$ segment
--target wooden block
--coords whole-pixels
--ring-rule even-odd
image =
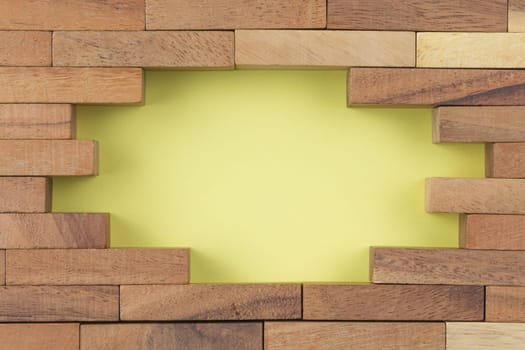
[[[134,66],[154,68],[234,68],[234,33],[223,31],[165,31],[101,32],[82,32],[55,32],[53,38],[53,62],[55,66]]]
[[[219,320],[253,320],[302,319],[302,305],[301,284],[225,284],[221,285],[199,284],[190,285],[140,286],[121,286],[121,320],[202,320],[206,321]]]
[[[144,323],[124,324],[105,324],[81,325],[81,350],[109,350],[180,349],[217,350],[222,349],[262,350],[263,337],[261,323]]]
[[[38,67],[31,68],[21,67],[2,67],[0,71],[0,85],[4,87],[0,91],[0,103],[47,103],[108,104],[141,103],[143,99],[143,73],[141,68],[76,68]]]
[[[494,178],[525,178],[525,143],[495,143],[493,144],[487,144],[485,154],[486,176]]]
[[[519,215],[460,215],[460,248],[473,249],[515,250],[525,250],[525,216]]]
[[[525,203],[523,199],[525,195],[525,181],[521,180],[503,179],[452,178],[433,178],[427,179],[426,186],[426,211],[433,213],[467,213],[490,214],[525,214]]]
[[[0,202],[0,213],[13,212],[29,213],[46,212],[51,210],[51,180],[46,178],[31,177],[27,178],[19,177],[0,177],[0,198],[3,198]]]
[[[0,175],[15,176],[83,176],[98,175],[98,144],[96,141],[78,140],[0,140]]]
[[[491,322],[525,322],[525,287],[504,287],[488,286],[486,289],[486,321]]]
[[[24,31],[0,31],[0,66],[51,66],[51,32]]]
[[[189,249],[47,249],[45,250],[9,250],[6,254],[6,281],[8,285],[110,285],[133,284],[187,284],[189,280]]]
[[[468,349],[485,350],[522,350],[525,342],[525,324],[493,323],[447,323],[446,329],[447,335],[447,350],[464,350]]]
[[[274,0],[194,0],[190,1],[182,0],[147,0],[146,5],[146,30],[153,30],[210,29],[214,30],[225,29],[272,29],[326,28],[326,0],[290,0],[286,1]]]
[[[0,285],[5,285],[5,272],[6,268],[5,261],[5,250],[0,250]]]
[[[119,291],[118,286],[8,286],[0,288],[0,322],[57,322],[80,321],[118,321]]]
[[[400,349],[423,350],[441,350],[445,348],[445,325],[441,323],[402,323],[362,322],[266,322],[264,329],[265,350],[301,350],[305,349],[328,350],[369,349]]]
[[[109,244],[109,214],[95,213],[84,214],[78,213],[47,213],[45,214],[0,214],[0,249],[25,249],[48,248],[107,248]]]
[[[29,350],[53,350],[57,349],[66,350],[78,350],[80,338],[79,332],[80,324],[0,324],[0,348],[4,349]]]
[[[128,0],[124,1],[118,0],[91,1],[79,0],[62,0],[58,1],[48,0],[43,1],[27,0],[18,0],[14,2],[10,0],[0,0],[0,13],[4,14],[0,19],[0,30],[141,30],[145,29],[144,16],[144,0]]]
[[[371,278],[373,283],[422,284],[475,285],[525,285],[525,275],[521,272],[525,271],[525,251],[468,250],[462,249],[427,248],[371,248]],[[8,266],[8,281],[9,279],[9,265]],[[9,264],[9,250],[7,260]]]
[[[484,290],[483,286],[411,285],[384,285],[362,284],[305,284],[303,288],[303,311],[305,320],[337,320],[386,321],[440,321],[444,320],[471,321],[482,321],[484,317]]]
[[[433,143],[472,142],[482,143],[491,142],[525,142],[525,107],[521,106],[493,107],[440,107],[433,110]]]
[[[473,106],[478,105],[525,105],[525,70],[490,70],[468,69],[434,69],[412,68],[353,68],[349,70],[348,87],[348,105],[403,105],[426,106],[453,105]]]
[[[509,0],[508,25],[508,32],[525,32],[525,0]]]
[[[335,68],[353,66],[376,66],[415,67],[415,38],[414,33],[406,32],[376,32],[309,30],[238,30],[235,35],[235,61],[237,66],[246,67],[262,67],[266,66],[279,67],[318,67]]]

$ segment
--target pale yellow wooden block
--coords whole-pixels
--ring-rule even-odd
[[[509,5],[508,16],[508,32],[525,32],[525,0],[509,0],[508,7]]]
[[[523,350],[525,347],[525,324],[499,323],[447,323],[447,350]]]

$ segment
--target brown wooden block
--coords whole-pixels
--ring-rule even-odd
[[[486,350],[522,350],[525,342],[525,324],[497,323],[489,323],[483,322],[481,323],[447,323],[446,327],[447,337],[447,350],[463,350],[467,349]]]
[[[3,87],[0,91],[0,103],[49,103],[108,104],[141,103],[143,99],[143,73],[141,68],[70,68],[48,67],[2,67],[0,71],[0,83]]]
[[[508,32],[525,32],[525,0],[509,0],[508,25]]]
[[[79,332],[80,328],[80,324],[0,324],[0,349],[33,350],[78,350],[80,338]]]
[[[119,291],[118,286],[8,286],[0,288],[0,322],[57,322],[80,321],[118,321]]]
[[[277,67],[324,67],[329,68],[355,66],[415,67],[415,38],[414,33],[406,32],[376,32],[309,30],[238,30],[235,35],[235,61],[237,66],[260,67],[266,66]]]
[[[234,33],[223,31],[164,31],[102,32],[84,31],[82,32],[55,32],[53,38],[53,65],[58,66],[116,66],[160,68],[234,68]]]
[[[45,214],[0,214],[0,249],[24,249],[47,248],[107,248],[109,244],[109,214],[97,213],[47,213]]]
[[[525,271],[525,251],[468,250],[462,249],[427,248],[371,248],[371,280],[375,283],[420,284],[476,285],[525,285],[525,275],[521,272]]]
[[[460,215],[460,240],[459,238],[460,248],[473,249],[515,250],[525,250],[525,216],[521,215],[475,215]]]
[[[525,178],[525,143],[496,143],[492,144],[487,144],[486,147],[485,156],[486,176],[496,178]]]
[[[51,32],[26,31],[0,31],[0,66],[51,66]]]
[[[525,287],[504,287],[488,286],[486,289],[486,321],[491,322],[525,322]]]
[[[9,250],[6,254],[6,281],[8,285],[110,285],[133,284],[185,284],[189,282],[189,249],[183,249],[44,249],[36,250]]]
[[[439,1],[427,0],[410,0],[400,3],[396,0],[371,0],[367,1],[355,0],[328,0],[328,28],[335,29],[370,30],[398,30],[421,31],[460,31],[503,32],[507,31],[507,0],[484,0],[476,1],[475,7],[470,0],[443,0]]]
[[[32,213],[43,212],[51,211],[51,180],[46,178],[30,177],[0,177],[0,198],[3,198],[0,202],[0,213],[13,212]]]
[[[326,28],[326,0],[290,0],[286,1],[274,0],[195,0],[191,1],[183,0],[147,0],[146,5],[146,29],[153,30],[210,29],[214,30],[223,29],[261,29]]]
[[[469,69],[434,69],[412,68],[353,68],[349,70],[348,85],[348,105],[405,105],[424,106],[457,105],[467,106],[484,105],[525,105],[525,70],[491,70]]]
[[[466,178],[433,178],[427,179],[426,186],[426,211],[434,213],[440,212],[449,213],[467,213],[490,214],[525,214],[525,203],[523,199],[525,196],[525,181],[517,179],[488,179]]]
[[[480,286],[412,285],[340,284],[304,284],[303,289],[303,312],[305,320],[339,320],[388,321],[441,321],[446,320],[469,321],[482,321],[484,317],[484,288]]]
[[[128,320],[221,320],[242,320],[301,319],[302,296],[301,295],[301,284],[219,284],[215,285],[205,284],[177,285],[121,286],[121,320]]]
[[[6,271],[5,264],[5,250],[0,250],[0,285],[5,285],[5,269]]]
[[[0,0],[0,13],[4,14],[0,19],[0,30],[141,30],[145,28],[144,17],[144,0],[128,0],[124,1],[116,0],[93,1],[77,0],[62,0],[58,1],[48,0],[43,1],[27,0],[18,0],[14,2],[10,0]]]
[[[276,350],[280,349],[293,350],[313,349],[320,350],[374,349],[441,350],[445,348],[445,323],[397,323],[367,322],[266,322],[264,329],[265,350]]]
[[[433,143],[472,142],[483,143],[490,142],[525,142],[525,107],[521,106],[516,106],[498,107],[493,106],[489,107],[438,107],[433,110]]]

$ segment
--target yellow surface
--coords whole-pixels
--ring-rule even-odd
[[[236,71],[232,72],[147,72],[146,105],[121,107],[78,107],[78,138],[100,140],[101,176],[94,178],[56,178],[54,184],[54,211],[109,211],[112,216],[112,246],[192,247],[192,282],[335,281],[368,281],[368,246],[434,246],[449,247],[457,245],[457,216],[424,213],[424,178],[435,176],[483,176],[483,153],[481,145],[433,145],[431,141],[431,113],[429,109],[347,109],[345,99],[346,73],[342,71]]]

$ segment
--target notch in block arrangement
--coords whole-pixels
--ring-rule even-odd
[[[459,228],[460,237],[459,242],[460,248],[469,249],[517,250],[525,250],[525,215],[491,215],[473,214],[465,215],[460,215],[459,223],[460,229]]]
[[[494,143],[492,144],[487,144],[485,150],[485,158],[486,176],[494,178],[521,179],[525,178],[525,143]]]
[[[51,211],[51,179],[42,177],[0,177],[0,198],[3,198],[0,202],[0,213],[41,213]]]

